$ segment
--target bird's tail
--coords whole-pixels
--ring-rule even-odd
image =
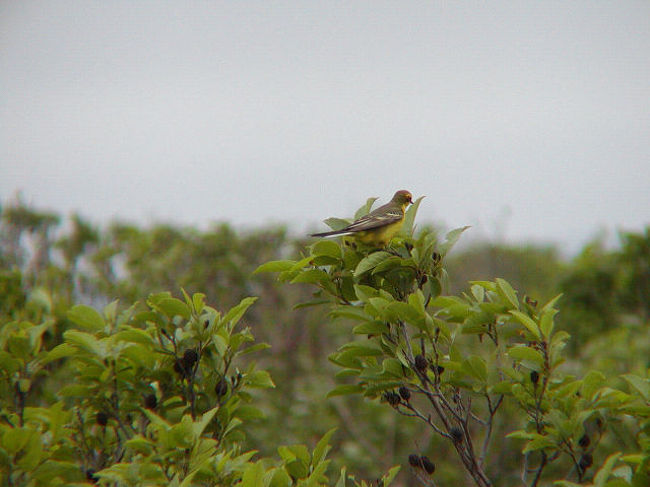
[[[318,233],[312,234],[309,236],[316,237],[325,237],[329,236],[342,234],[348,232],[337,230],[339,231],[333,231]]]

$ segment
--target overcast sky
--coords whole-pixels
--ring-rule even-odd
[[[0,1],[0,201],[6,202],[20,190],[28,203],[66,213],[76,211],[98,222],[116,218],[145,222],[162,221],[202,225],[221,220],[248,227],[269,222],[288,222],[297,231],[326,228],[319,220],[331,216],[349,216],[371,195],[386,201],[398,188],[425,196],[418,219],[451,227],[473,225],[473,234],[492,239],[552,241],[574,250],[602,228],[639,230],[650,221],[650,1],[331,2],[131,1]]]

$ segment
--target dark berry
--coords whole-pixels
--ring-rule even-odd
[[[228,390],[228,384],[226,380],[222,377],[217,383],[215,387],[215,392],[217,396],[217,398],[220,398],[227,394]]]
[[[96,418],[96,422],[101,426],[106,426],[108,422],[108,414],[102,411],[97,413]]]
[[[463,432],[460,428],[455,426],[451,428],[449,432],[451,437],[454,442],[454,443],[458,443],[462,441],[463,436]]]
[[[401,386],[398,391],[400,393],[399,394],[403,400],[408,401],[410,398],[411,394],[408,388],[404,386]]]
[[[401,401],[401,400],[400,396],[396,393],[392,391],[388,391],[383,394],[384,399],[392,406],[394,407],[398,405]]]
[[[435,470],[435,465],[428,457],[424,456],[422,456],[420,460],[423,468],[429,475],[433,474]]]
[[[148,409],[152,410],[156,408],[157,406],[157,398],[155,394],[151,393],[146,396],[145,395],[144,402],[145,408]]]
[[[436,366],[436,370],[439,376],[440,375],[445,371],[443,370],[445,370],[443,366],[439,365]]]
[[[426,359],[423,355],[419,354],[420,355],[416,355],[414,359],[415,367],[419,372],[423,372],[426,371],[428,364]]]
[[[87,469],[85,475],[86,473],[86,479],[92,482],[92,483],[96,483],[99,481],[99,477],[95,475],[95,470],[93,469]]]
[[[586,433],[580,438],[578,443],[580,447],[585,448],[587,448],[588,447],[590,443],[590,439],[588,435]]]
[[[537,384],[539,380],[539,373],[536,371],[534,370],[530,372],[530,379],[533,384]]]
[[[187,349],[184,353],[182,360],[186,370],[190,371],[198,359],[198,355],[196,349]]]
[[[175,361],[173,369],[177,373],[182,377],[185,377],[186,373],[185,371],[185,367],[181,359],[179,359]]]
[[[410,454],[408,458],[409,463],[412,467],[419,468],[421,467],[420,457],[418,455],[414,454]]]
[[[582,472],[583,472],[591,466],[593,462],[593,458],[591,454],[589,453],[585,453],[581,455],[581,456],[578,463],[578,466]]]

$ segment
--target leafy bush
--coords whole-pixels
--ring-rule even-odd
[[[465,485],[470,477],[479,485],[542,485],[648,485],[649,340],[647,330],[648,234],[623,234],[621,249],[610,251],[592,244],[574,261],[561,262],[552,248],[493,246],[448,254],[463,229],[452,232],[444,242],[428,227],[412,233],[417,204],[409,210],[403,236],[386,249],[360,248],[353,240],[308,242],[290,237],[280,228],[238,232],[224,223],[202,231],[159,224],[147,229],[118,223],[101,230],[75,215],[64,233],[58,216],[29,209],[20,203],[3,207],[0,234],[0,469],[3,485],[161,485],[328,485],[354,485],[348,470],[370,479],[396,463],[404,465],[398,484]],[[446,269],[465,279],[478,278],[467,285],[450,284]],[[222,309],[240,310],[221,314],[206,306],[200,290]],[[181,287],[191,292],[176,299],[161,290]],[[243,319],[229,326],[226,316],[246,309]],[[252,332],[273,347],[270,354],[252,340]],[[279,284],[264,272],[249,276],[261,261],[260,269],[277,273]],[[125,309],[113,300],[137,304]],[[297,443],[315,444],[313,452]],[[564,294],[560,300],[551,299],[560,289]],[[358,213],[370,210],[371,200]],[[386,483],[397,473],[390,469]]]
[[[264,343],[255,343],[249,328],[237,325],[255,299],[248,297],[224,314],[205,304],[204,294],[184,295],[184,301],[172,297],[168,292],[149,296],[145,302],[120,311],[116,302],[109,304],[101,314],[87,305],[75,305],[67,313],[74,326],[62,332],[62,343],[48,349],[44,344],[54,331],[52,319],[36,324],[26,321],[8,321],[0,329],[0,363],[2,367],[2,423],[0,427],[0,472],[3,484],[40,486],[89,484],[130,486],[249,485],[329,485],[327,474],[330,431],[318,442],[312,453],[303,445],[279,446],[281,461],[254,460],[255,451],[241,451],[246,426],[261,415],[254,403],[254,389],[275,387],[268,372],[243,363],[242,357],[266,348]],[[342,470],[338,484],[344,486],[348,474]],[[385,478],[386,486],[397,471],[393,471]]]
[[[329,356],[344,383],[330,392],[330,396],[361,394],[368,400],[382,400],[398,414],[412,418],[455,451],[460,467],[443,480],[462,482],[461,466],[477,486],[491,486],[497,480],[515,483],[507,478],[515,468],[490,455],[494,435],[501,415],[508,415],[508,425],[515,429],[499,439],[501,456],[515,457],[515,444],[523,442],[520,458],[521,482],[534,487],[545,479],[564,485],[578,485],[593,477],[595,484],[604,485],[610,475],[617,479],[606,485],[648,485],[650,460],[647,440],[638,441],[643,453],[624,456],[612,450],[610,423],[624,421],[634,411],[630,428],[645,438],[648,424],[650,382],[647,378],[627,375],[623,377],[630,387],[625,391],[611,388],[603,374],[593,369],[579,379],[562,371],[569,334],[554,327],[559,295],[542,305],[528,296],[521,297],[504,279],[472,282],[470,292],[457,296],[443,296],[446,274],[442,264],[446,255],[465,228],[452,231],[440,245],[434,232],[427,229],[394,242],[392,248],[380,250],[363,248],[344,238],[342,245],[324,239],[313,244],[301,259],[272,261],[260,266],[256,272],[276,272],[281,282],[307,283],[317,287],[312,300],[303,305],[326,305],[331,318],[351,322],[354,337]],[[438,460],[412,454],[408,457],[411,466],[426,486]],[[406,233],[410,233],[419,201],[410,208],[405,223]],[[594,457],[611,454],[600,469],[594,468]]]

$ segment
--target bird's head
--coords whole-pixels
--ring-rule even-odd
[[[411,203],[412,203],[412,196],[410,192],[406,190],[401,190],[396,192],[392,199],[392,201],[399,204],[403,206],[405,206]]]

